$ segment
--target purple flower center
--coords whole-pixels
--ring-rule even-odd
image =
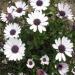
[[[61,46],[60,44],[58,48],[60,53],[64,53],[65,49],[65,46],[61,44]]]
[[[38,26],[41,22],[39,19],[35,19],[34,22],[34,24]]]
[[[43,62],[46,62],[46,58],[43,58]]]
[[[39,0],[36,2],[37,6],[42,6],[43,2],[40,0]]]
[[[58,70],[60,70],[64,67],[60,64],[58,64],[57,67]]]
[[[32,65],[32,61],[29,61],[29,65]]]
[[[13,53],[17,53],[19,51],[19,47],[16,45],[14,45],[11,49]]]
[[[64,16],[63,17],[65,16],[65,12],[63,11],[59,11],[60,16]]]
[[[17,12],[20,13],[21,13],[23,9],[21,8],[17,8]]]
[[[13,28],[10,32],[10,35],[15,35],[16,32]]]
[[[10,14],[12,13],[8,13],[6,17],[9,22],[12,22],[13,18],[14,17]]]

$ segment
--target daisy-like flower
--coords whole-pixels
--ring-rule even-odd
[[[75,75],[75,65],[73,69],[72,68],[72,73]]]
[[[43,65],[48,65],[49,63],[49,57],[46,55],[45,55],[40,58],[42,66]]]
[[[60,63],[55,66],[58,70],[58,72],[62,75],[67,75],[65,74],[69,71],[69,67],[67,63]]]
[[[15,23],[14,24],[10,24],[5,27],[4,31],[4,35],[6,39],[9,38],[18,38],[21,31],[21,29],[19,25]]]
[[[42,69],[37,69],[36,74],[37,75],[49,75]]]
[[[32,29],[35,33],[37,30],[41,33],[43,32],[41,31],[46,31],[45,25],[46,27],[48,24],[47,19],[48,21],[48,17],[44,16],[46,15],[41,13],[43,12],[35,11],[30,14],[28,14],[29,19],[28,17],[27,20],[28,24],[32,25],[30,27],[31,31]]]
[[[13,10],[13,15],[16,17],[21,17],[19,16],[25,15],[25,11],[27,8],[27,6],[25,2],[22,2],[21,0],[16,2],[15,1],[15,6],[12,6],[12,7],[14,11]]]
[[[1,20],[4,22],[9,23],[7,22],[12,22],[15,18],[14,14],[13,16],[13,11],[12,7],[7,7],[7,12],[6,13],[2,12],[0,18],[1,16]]]
[[[33,59],[28,59],[26,66],[31,69],[35,66],[35,61],[34,63]]]
[[[56,49],[58,53],[57,54],[55,59],[61,61],[62,60],[66,61],[66,59],[64,54],[64,52],[67,56],[72,57],[73,45],[74,44],[70,42],[72,41],[67,38],[67,37],[63,37],[61,38],[63,39],[59,38],[55,40],[55,44],[51,45],[54,46],[52,47]]]
[[[59,11],[57,15],[59,18],[64,18],[65,17],[70,20],[74,19],[73,18],[73,17],[72,11],[70,7],[67,3],[58,3],[58,11]]]
[[[46,10],[47,8],[50,4],[50,0],[30,0],[30,5],[36,10],[40,10],[38,11],[42,10]]]
[[[9,60],[15,60],[13,61],[20,60],[21,60],[25,54],[25,44],[22,43],[21,39],[13,38],[11,38],[8,40],[7,41],[4,45],[4,53]]]

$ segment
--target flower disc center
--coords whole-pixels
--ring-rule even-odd
[[[29,65],[32,65],[32,61],[31,62],[30,60]]]
[[[65,46],[61,44],[61,46],[60,44],[58,48],[60,53],[64,53],[65,49]]]
[[[11,50],[12,50],[13,53],[17,53],[19,51],[19,47],[16,45],[14,45]]]
[[[63,66],[60,64],[58,64],[57,67],[58,70],[61,70]]]
[[[65,16],[65,12],[63,11],[59,11],[60,16],[64,16],[63,17]]]
[[[36,6],[42,6],[43,2],[40,0],[38,0],[36,4],[38,5]]]
[[[43,58],[43,61],[46,62],[46,58]]]
[[[34,22],[34,24],[38,26],[41,22],[39,19],[35,19]]]
[[[17,12],[20,13],[22,12],[22,8],[17,8]]]
[[[10,32],[10,35],[15,35],[16,32],[13,28]]]

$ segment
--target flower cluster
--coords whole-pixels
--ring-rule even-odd
[[[1,21],[5,22],[6,24],[5,28],[3,34],[4,32],[4,37],[5,43],[3,48],[4,50],[4,54],[8,60],[11,60],[18,61],[22,60],[26,53],[27,48],[25,42],[24,44],[20,36],[22,28],[20,24],[15,21],[16,19],[20,19],[21,17],[25,17],[26,22],[29,27],[29,29],[35,33],[38,32],[41,34],[47,31],[47,30],[46,26],[47,27],[49,26],[48,17],[44,12],[47,10],[47,7],[50,7],[50,0],[29,0],[30,6],[31,6],[33,11],[32,10],[29,14],[27,11],[29,7],[26,3],[20,0],[20,1],[15,2],[14,5],[9,6],[11,7],[7,7],[7,11],[6,12],[2,12],[0,18],[1,16]],[[70,39],[67,38],[69,37],[65,37],[65,35],[63,36],[61,38],[61,36],[56,39],[55,40],[55,44],[52,43],[51,46],[56,52],[57,53],[55,57],[56,63],[57,61],[59,62],[56,66],[55,64],[55,69],[57,69],[60,75],[66,75],[69,70],[69,66],[66,62],[67,58],[66,60],[67,55],[68,57],[72,57],[73,49],[73,44]],[[66,3],[58,3],[57,6],[57,10],[58,10],[56,14],[56,18],[57,17],[62,20],[63,19],[71,20],[71,21],[73,20],[73,16],[72,11],[70,8],[70,6]],[[51,61],[49,60],[51,60],[47,54],[45,53],[44,55],[39,58],[40,63],[42,66],[47,65],[49,65]],[[31,69],[36,67],[35,66],[37,65],[35,61],[35,58],[34,60],[32,56],[31,58],[28,58],[26,62],[26,66]],[[42,69],[35,68],[37,69],[36,74],[37,75],[47,75],[47,73]],[[72,73],[75,74],[74,69],[72,69]],[[26,16],[26,12],[28,13],[27,18]]]

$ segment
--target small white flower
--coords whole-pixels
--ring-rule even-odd
[[[47,8],[50,4],[50,0],[30,0],[30,5],[36,10],[46,10]]]
[[[73,69],[72,68],[72,73],[75,75],[75,65]]]
[[[6,13],[2,12],[0,18],[1,16],[1,20],[4,22],[9,23],[7,22],[12,22],[15,18],[14,14],[13,16],[13,11],[12,7],[7,7],[7,12]]]
[[[13,14],[15,17],[19,17],[23,15],[25,15],[25,10],[27,9],[26,3],[21,1],[22,0],[15,2],[15,6],[12,6],[13,10],[15,10],[13,11]],[[15,6],[17,6],[15,7]]]
[[[32,14],[28,14],[29,19],[28,17],[27,20],[28,24],[30,24],[30,29],[34,31],[35,33],[37,30],[41,33],[43,32],[41,31],[46,31],[45,25],[46,27],[48,24],[47,19],[48,21],[48,17],[44,16],[46,15],[41,13],[43,12],[35,11],[33,12],[30,13]]]
[[[73,18],[72,10],[71,10],[70,6],[66,3],[58,3],[58,11],[59,11],[57,15],[60,19],[61,18],[65,17],[69,19],[70,20],[74,19]]]
[[[45,55],[40,58],[42,66],[43,65],[46,65],[44,64],[49,65],[49,57],[46,55]]]
[[[63,37],[61,38],[63,39],[59,38],[55,40],[55,44],[51,45],[54,46],[52,47],[56,49],[58,53],[57,54],[55,59],[61,61],[62,60],[66,61],[66,59],[64,54],[64,52],[67,56],[72,57],[73,45],[74,44],[70,42],[72,41],[67,38],[67,37]]]
[[[69,67],[67,63],[60,63],[55,66],[58,70],[58,72],[62,75],[67,75],[65,74],[69,71]]]
[[[25,54],[24,51],[25,53],[25,44],[22,43],[21,39],[13,38],[11,38],[8,40],[7,41],[4,45],[4,53],[9,60],[15,60],[13,61],[20,60],[21,60]]]
[[[10,24],[5,27],[4,32],[5,39],[12,38],[18,38],[21,31],[21,29],[19,25],[15,23],[14,24]]]
[[[28,59],[27,64],[26,64],[28,68],[32,69],[35,65],[35,61],[34,63],[33,59]]]

